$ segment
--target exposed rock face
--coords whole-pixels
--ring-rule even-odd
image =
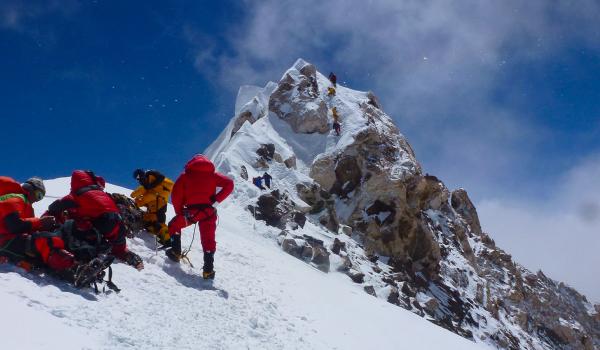
[[[250,111],[244,111],[239,114],[239,115],[235,121],[231,135],[232,136],[237,132],[246,121],[250,122],[251,124],[255,122],[257,119]]]
[[[260,148],[256,151],[257,155],[258,155],[266,161],[270,161],[274,159],[273,158],[275,154],[275,145],[273,144],[262,144]]]
[[[322,241],[318,240],[306,235],[301,237],[293,235],[286,231],[284,231],[280,234],[280,238],[279,242],[283,250],[289,254],[312,265],[323,272],[329,272],[330,266],[329,252],[324,246]]]
[[[256,220],[263,220],[268,225],[284,229],[288,226],[293,229],[304,227],[306,220],[305,214],[296,210],[296,204],[285,194],[281,194],[279,190],[275,190],[268,194],[261,195],[258,200],[256,206],[249,205],[247,209],[253,214]]]
[[[329,85],[312,65],[299,61],[274,88],[269,100],[269,118],[279,118],[287,122],[296,134],[325,133],[329,130],[327,111],[336,106],[341,116],[342,136],[322,135],[328,142],[310,164],[302,155],[297,165],[296,158],[280,150],[269,149],[265,143],[257,153],[263,162],[284,163],[289,172],[303,172],[295,186],[296,194],[307,206],[300,216],[296,204],[285,194],[274,192],[260,197],[256,206],[248,207],[258,218],[273,226],[290,229],[302,227],[307,219],[315,226],[321,225],[336,235],[325,243],[308,236],[286,232],[279,238],[283,250],[325,271],[333,268],[344,273],[367,292],[429,319],[438,325],[470,339],[505,349],[600,349],[600,306],[593,307],[580,293],[539,273],[535,274],[515,263],[510,255],[497,247],[489,235],[483,232],[476,209],[465,190],[459,189],[452,192],[436,177],[423,173],[411,147],[382,108],[374,93],[351,92],[340,86],[335,96],[326,97],[318,88]],[[303,140],[321,135],[301,135]],[[333,236],[324,232],[322,237]]]
[[[451,200],[451,204],[453,208],[466,222],[470,227],[473,232],[480,235],[482,232],[481,227],[476,209],[465,190],[461,188],[452,192]]]
[[[297,70],[291,73],[289,71],[280,81],[278,86],[272,94],[269,103],[269,111],[273,112],[280,118],[289,123],[293,130],[298,133],[327,133],[329,129],[327,114],[327,107],[325,101],[320,97],[320,93],[317,85],[316,68],[312,65],[301,61],[296,66]]]

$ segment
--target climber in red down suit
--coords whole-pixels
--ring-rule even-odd
[[[117,206],[111,196],[104,191],[105,181],[102,177],[96,175],[91,171],[76,170],[72,173],[70,194],[56,201],[49,206],[47,214],[56,217],[60,223],[64,223],[66,219],[73,219],[77,238],[92,244],[105,244],[109,246],[110,254],[139,270],[143,269],[143,261],[138,255],[128,250],[126,243],[125,228]],[[99,233],[102,242],[97,242]]]
[[[215,273],[213,269],[214,255],[216,248],[215,234],[217,218],[217,212],[213,205],[226,199],[232,193],[234,186],[233,181],[224,175],[216,172],[214,164],[203,155],[195,155],[185,166],[184,171],[175,182],[171,196],[172,202],[176,215],[169,223],[168,227],[172,240],[172,247],[166,251],[167,256],[174,261],[179,262],[182,257],[181,246],[181,230],[190,225],[197,223],[200,229],[201,242],[204,254],[203,279],[214,279]],[[217,192],[217,187],[222,188]]]

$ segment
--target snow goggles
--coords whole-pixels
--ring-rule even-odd
[[[39,190],[34,190],[33,193],[33,198],[34,198],[36,202],[42,200],[44,198],[45,194],[43,191]]]

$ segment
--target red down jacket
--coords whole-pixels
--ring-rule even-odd
[[[3,246],[6,242],[10,240],[20,233],[28,233],[38,231],[41,227],[39,218],[34,217],[34,211],[32,206],[27,199],[26,194],[19,183],[9,177],[0,176],[0,246]]]
[[[234,187],[233,181],[224,175],[216,172],[213,163],[203,155],[195,155],[185,166],[184,172],[178,178],[175,183],[171,196],[172,203],[177,215],[183,215],[183,210],[185,206],[206,204],[213,205],[213,198],[217,202],[221,202],[230,195]],[[216,191],[219,186],[221,189],[217,194]]]
[[[116,256],[120,258],[127,252],[125,238],[118,208],[110,195],[104,192],[105,180],[101,177],[96,175],[90,171],[76,170],[72,173],[70,194],[56,201],[49,206],[48,214],[55,216],[60,222],[64,222],[63,212],[66,211],[69,219],[73,219],[77,228],[82,231],[90,230],[92,227],[99,231],[106,240],[112,244],[112,253]]]

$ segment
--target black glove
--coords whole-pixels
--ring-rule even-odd
[[[214,194],[210,196],[210,197],[211,204],[215,204],[213,203],[217,202],[216,197]]]
[[[59,226],[56,221],[55,217],[51,216],[45,216],[41,218],[40,217],[41,230],[46,231],[51,231],[58,227]]]
[[[124,259],[127,264],[134,267],[138,270],[142,270],[144,268],[143,261],[140,256],[130,251],[128,251],[125,256]]]

